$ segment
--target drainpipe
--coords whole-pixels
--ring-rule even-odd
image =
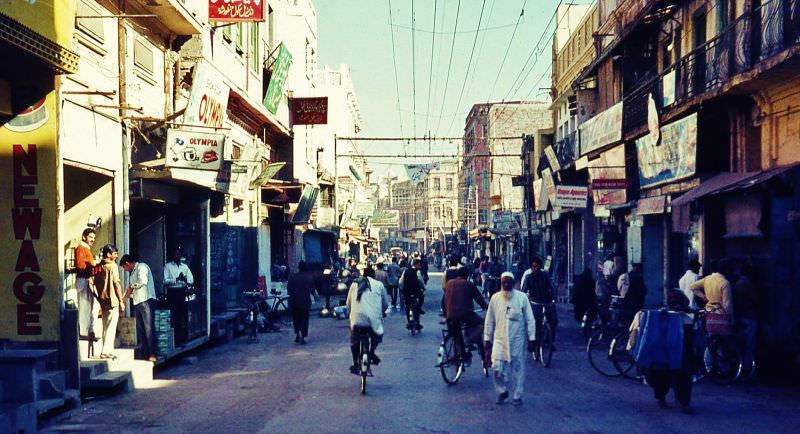
[[[125,114],[124,110],[120,108],[119,113],[122,129],[122,204],[123,222],[123,231],[122,248],[123,252],[130,252],[130,206],[129,187],[130,153],[131,149],[130,144],[131,137],[129,125],[124,119]],[[126,61],[127,57],[126,30],[124,25],[123,18],[117,19],[118,43],[119,96],[119,106],[126,107]],[[125,14],[126,4],[125,0],[120,0],[119,5],[120,13]]]

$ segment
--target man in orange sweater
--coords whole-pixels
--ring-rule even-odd
[[[82,234],[82,241],[75,249],[75,261],[77,277],[76,280],[76,285],[78,293],[79,323],[80,334],[82,339],[95,339],[94,326],[94,319],[96,318],[99,307],[95,301],[95,291],[93,287],[92,276],[95,269],[95,260],[91,250],[96,238],[95,230],[91,228],[86,228]]]

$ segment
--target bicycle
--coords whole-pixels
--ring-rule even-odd
[[[635,364],[633,358],[627,350],[627,345],[630,332],[622,318],[621,298],[613,299],[609,309],[610,314],[608,320],[597,323],[593,326],[593,330],[586,346],[587,355],[591,366],[602,375],[610,377],[625,376],[631,378],[638,378],[638,371],[635,375],[631,372]]]
[[[462,323],[459,326],[460,333],[456,336],[450,333],[450,328],[445,321],[442,331],[442,341],[439,347],[437,355],[437,367],[439,367],[441,375],[446,384],[451,385],[455,385],[463,375],[467,367],[471,366],[472,358],[472,351],[470,347],[466,345],[463,338],[466,330],[466,325]],[[481,343],[476,344],[478,350],[484,375],[488,378],[489,370],[485,364],[485,356],[484,349]]]
[[[268,314],[267,319],[274,331],[279,331],[279,327],[274,326],[275,322],[284,327],[289,327],[292,325],[289,313],[289,295],[281,295],[281,291],[277,290],[273,288],[265,298],[265,302],[268,308]]]
[[[406,299],[405,306],[407,318],[407,323],[406,327],[409,331],[412,337],[413,336],[420,332],[421,328],[420,320],[419,297],[417,296],[408,296]]]
[[[262,291],[253,290],[255,291],[243,291],[247,312],[244,321],[245,329],[248,339],[248,343],[253,343],[258,341],[257,335],[260,323],[263,330],[265,322],[268,321],[268,307]]]
[[[731,334],[709,332],[707,326],[707,314],[713,314],[715,309],[710,311],[703,309],[695,311],[693,327],[704,331],[705,342],[703,346],[702,361],[699,365],[700,369],[699,374],[710,379],[716,384],[725,385],[733,384],[741,377],[743,370],[743,362],[738,346]]]
[[[371,329],[368,327],[355,326],[353,329],[353,333],[355,333],[359,341],[358,364],[361,383],[361,394],[366,394],[367,377],[373,376],[371,369],[371,364],[370,351],[372,340],[371,333]]]
[[[536,319],[536,337],[537,347],[533,354],[534,361],[538,361],[545,368],[549,367],[552,360],[553,350],[554,346],[553,341],[554,334],[547,315],[549,309],[554,308],[554,303],[539,303],[531,301],[531,306],[534,312],[534,316]],[[537,313],[540,309],[542,313]]]

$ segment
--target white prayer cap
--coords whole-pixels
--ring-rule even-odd
[[[508,272],[504,272],[501,274],[501,278],[507,277],[513,280],[515,280],[514,274],[510,272],[506,271]]]

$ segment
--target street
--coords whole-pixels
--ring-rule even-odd
[[[405,331],[403,315],[396,313],[387,318],[384,344],[377,350],[384,363],[374,368],[365,397],[360,394],[358,378],[348,373],[349,356],[346,320],[312,317],[308,346],[293,344],[291,331],[260,335],[258,344],[248,344],[245,337],[199,351],[193,364],[177,362],[158,371],[154,388],[107,398],[89,399],[79,408],[42,424],[43,432],[187,432],[259,432],[263,433],[350,432],[555,432],[582,433],[625,432],[786,432],[800,425],[800,397],[795,389],[767,386],[752,382],[725,388],[706,382],[697,383],[693,396],[694,416],[681,413],[670,394],[670,409],[659,410],[649,388],[632,380],[602,377],[589,367],[570,310],[561,307],[558,347],[549,370],[528,362],[523,406],[495,405],[491,378],[484,378],[476,362],[456,386],[447,386],[434,366],[437,346],[441,338],[438,313],[441,274],[434,273],[428,285],[422,334],[412,337]]]

